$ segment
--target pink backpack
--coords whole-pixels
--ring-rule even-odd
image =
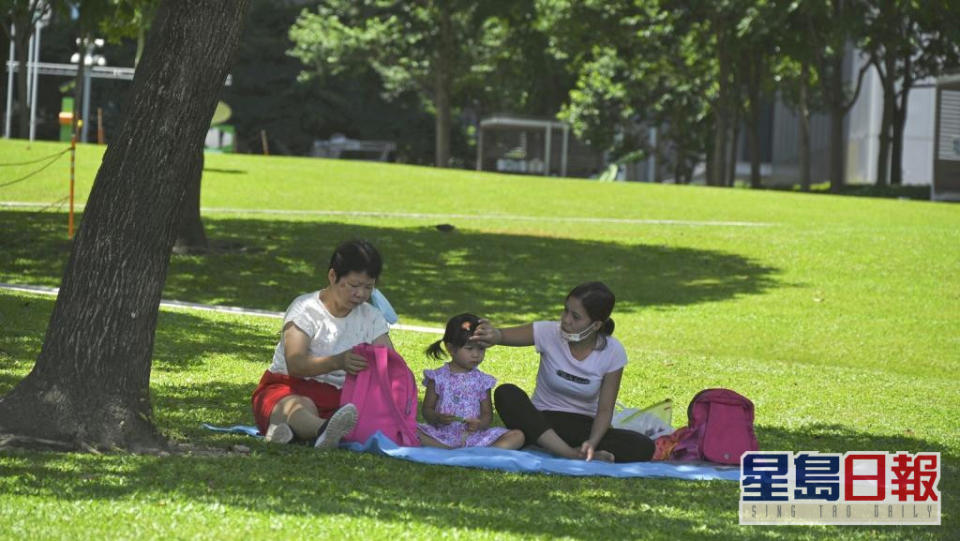
[[[353,352],[366,357],[369,367],[355,375],[348,374],[341,392],[340,404],[353,403],[358,411],[358,420],[353,430],[344,437],[344,441],[365,442],[376,432],[380,431],[388,438],[401,446],[419,446],[417,423],[418,390],[414,375],[400,355],[388,347],[363,344],[353,347]]]
[[[750,400],[729,389],[715,388],[702,390],[694,396],[688,408],[688,426],[680,429],[674,435],[663,438],[671,438],[675,444],[668,451],[670,460],[703,460],[723,464],[739,464],[741,454],[746,451],[754,451],[758,449],[758,443],[754,431],[754,406]]]

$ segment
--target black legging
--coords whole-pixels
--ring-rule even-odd
[[[511,429],[519,429],[524,433],[527,444],[534,444],[545,431],[552,428],[568,445],[577,448],[589,438],[594,418],[587,415],[556,411],[540,411],[535,408],[527,394],[514,384],[505,384],[496,388],[494,395],[494,405],[505,426]],[[610,428],[596,446],[596,450],[604,450],[613,454],[616,462],[636,462],[649,461],[654,454],[655,446],[653,441],[641,433],[620,429]]]

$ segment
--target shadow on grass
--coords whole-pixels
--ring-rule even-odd
[[[233,321],[218,321],[198,316],[188,312],[178,312],[160,311],[154,349],[153,370],[181,371],[201,363],[206,356],[225,355],[233,359],[254,362],[263,365],[264,369],[269,366],[276,344],[279,339],[280,320],[265,323],[269,330],[249,327]]]
[[[224,355],[236,360],[249,361],[268,366],[279,335],[279,323],[268,321],[263,323],[264,327],[250,326],[233,321],[219,321],[209,316],[203,317],[190,312],[174,312],[163,310],[159,313],[154,349],[153,370],[178,372],[201,365],[207,357]],[[0,354],[8,355],[13,361],[31,366],[40,351],[54,302],[54,297],[38,297],[20,298],[0,291]],[[0,395],[7,388],[4,379],[5,369],[14,369],[12,365],[0,366]]]
[[[452,313],[470,310],[506,323],[556,315],[567,292],[580,281],[603,280],[618,296],[617,312],[726,300],[741,295],[757,294],[776,286],[775,270],[738,255],[714,251],[641,244],[627,245],[602,241],[476,232],[462,229],[447,234],[429,226],[395,228],[327,222],[264,220],[206,217],[207,236],[220,242],[236,243],[256,248],[252,253],[227,253],[204,256],[173,256],[164,298],[283,311],[295,296],[324,287],[328,256],[338,242],[351,238],[368,238],[383,252],[385,267],[379,284],[403,318],[441,323]],[[62,230],[63,214],[0,211],[0,229],[13,232],[0,241],[0,250],[12,257],[0,269],[0,281],[58,285],[69,247]]]
[[[222,168],[218,168],[204,167],[202,171],[208,172],[212,172],[228,174],[247,174],[249,171],[238,169]]]
[[[788,533],[781,529],[737,526],[738,484],[729,482],[700,482],[666,479],[616,479],[514,474],[418,464],[389,458],[339,451],[326,453],[299,446],[271,445],[238,435],[231,440],[252,447],[252,456],[194,457],[77,457],[47,453],[23,453],[24,460],[8,461],[5,474],[19,481],[7,485],[11,493],[33,496],[54,493],[62,500],[71,501],[136,499],[137,505],[149,513],[150,506],[170,503],[224,504],[246,513],[283,514],[285,520],[349,517],[369,517],[379,523],[408,524],[415,536],[419,524],[468,535],[471,530],[529,537],[592,539],[688,538],[695,537],[766,539]],[[765,438],[794,443],[786,449],[892,449],[923,450],[935,448],[931,442],[910,438],[891,438],[863,433],[838,425],[819,425],[797,433],[771,428],[764,432]],[[804,529],[804,537],[828,539],[845,536],[898,539],[909,533],[909,538],[951,538],[946,530],[926,528],[857,527],[838,530],[832,528]],[[944,514],[952,514],[958,504],[944,501]],[[74,460],[81,460],[82,475],[68,465]]]

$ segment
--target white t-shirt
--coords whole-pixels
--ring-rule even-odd
[[[356,306],[345,317],[339,318],[331,315],[319,297],[319,290],[298,297],[291,303],[284,316],[283,327],[291,321],[310,338],[308,353],[312,356],[326,357],[344,352],[362,343],[370,343],[390,330],[382,314],[378,309],[367,303]],[[269,371],[280,374],[288,374],[285,355],[283,334],[281,334]],[[340,389],[343,385],[346,374],[342,369],[308,378],[331,384]]]
[[[541,411],[560,411],[576,413],[592,416],[596,415],[600,388],[604,375],[624,367],[627,363],[626,353],[621,343],[611,336],[606,336],[606,347],[601,350],[594,350],[582,361],[576,360],[571,353],[568,343],[560,334],[560,323],[555,321],[533,322],[533,331],[535,347],[541,356],[534,394],[532,400],[534,406]]]

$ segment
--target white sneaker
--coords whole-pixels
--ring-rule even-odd
[[[283,444],[291,442],[294,438],[294,434],[290,426],[286,423],[270,424],[264,437],[267,442]]]
[[[336,448],[339,444],[340,440],[353,429],[356,424],[358,413],[356,407],[352,404],[346,404],[335,412],[322,427],[314,445],[315,448]]]

